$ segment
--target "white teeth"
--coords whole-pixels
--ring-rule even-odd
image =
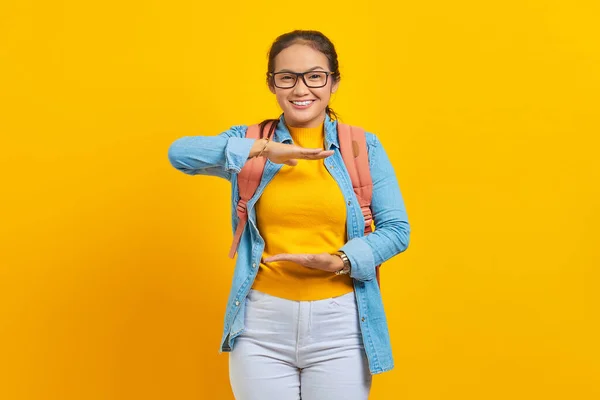
[[[312,103],[312,101],[300,101],[302,102],[297,101],[293,101],[294,104],[296,105],[303,106],[308,105]]]

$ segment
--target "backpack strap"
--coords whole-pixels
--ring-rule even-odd
[[[230,247],[229,257],[234,258],[238,248],[241,236],[248,219],[247,203],[253,196],[261,181],[262,176],[267,159],[266,157],[255,157],[248,160],[238,174],[237,179],[240,198],[237,205],[236,211],[239,221],[234,236],[231,248]],[[248,127],[245,137],[252,139],[259,139],[261,130],[260,124],[256,124]],[[271,121],[265,125],[265,130],[269,131],[269,137],[273,133],[276,123]]]
[[[354,191],[359,202],[365,221],[365,225],[364,230],[366,234],[372,232],[372,213],[370,208],[371,204],[373,187],[369,164],[365,132],[363,129],[338,122],[338,137],[340,144],[340,150],[343,160],[351,179]]]
[[[343,160],[352,182],[353,188],[358,200],[365,220],[364,233],[366,235],[372,232],[372,224],[373,220],[371,206],[373,186],[369,163],[365,132],[362,128],[353,126],[338,122],[338,138],[340,145],[340,150]],[[379,270],[379,264],[376,268],[376,275],[378,283],[380,283]]]

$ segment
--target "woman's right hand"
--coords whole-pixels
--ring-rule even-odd
[[[257,139],[251,150],[249,157],[257,156],[266,145],[266,148],[262,154],[262,156],[268,158],[272,163],[283,164],[293,166],[297,165],[298,159],[311,160],[317,160],[326,158],[334,154],[334,150],[314,149],[305,148],[292,144],[288,144],[270,141],[267,143],[267,139]]]

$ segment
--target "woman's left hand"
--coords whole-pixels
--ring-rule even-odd
[[[293,262],[310,268],[317,269],[329,272],[336,272],[344,267],[341,257],[327,253],[311,254],[288,254],[282,253],[264,259],[263,262],[286,261]]]

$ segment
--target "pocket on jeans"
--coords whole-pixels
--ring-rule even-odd
[[[262,292],[257,291],[253,289],[251,289],[248,294],[246,298],[247,304],[254,305],[260,304],[268,300],[269,295],[266,294]]]
[[[350,292],[350,293],[340,296],[335,297],[330,299],[330,307],[334,308],[338,308],[346,310],[353,312],[357,312],[357,305],[354,292]]]

